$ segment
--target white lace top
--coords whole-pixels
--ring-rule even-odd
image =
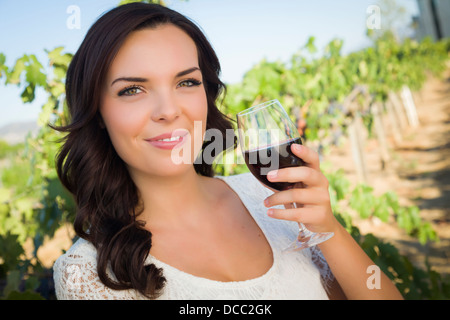
[[[273,265],[266,273],[259,277],[243,281],[222,282],[195,276],[182,271],[164,263],[149,255],[145,264],[152,263],[163,270],[163,274],[166,279],[162,294],[159,299],[261,299],[328,299],[326,289],[333,276],[326,262],[318,248],[301,250],[296,252],[289,252],[281,251],[297,236],[298,228],[297,223],[270,218],[266,215],[267,209],[262,202],[272,192],[261,185],[250,173],[227,177],[217,177],[224,180],[239,196],[241,200],[267,238],[273,253]],[[125,290],[119,291],[108,288],[99,279],[96,269],[96,249],[92,244],[83,239],[78,239],[70,249],[55,262],[54,269],[54,277],[57,299],[145,299],[136,290]]]

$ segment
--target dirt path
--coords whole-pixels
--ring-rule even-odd
[[[386,169],[382,170],[377,150],[378,146],[377,141],[367,141],[365,153],[369,172],[369,183],[379,195],[387,191],[395,191],[404,205],[417,205],[421,210],[421,217],[425,220],[431,222],[440,239],[440,243],[429,243],[423,246],[414,238],[410,237],[394,225],[386,224],[376,220],[353,220],[363,234],[370,232],[381,238],[385,239],[396,245],[402,254],[406,255],[419,266],[424,267],[425,257],[428,257],[430,263],[435,270],[442,274],[450,274],[450,70],[448,70],[442,79],[430,78],[420,92],[414,95],[420,124],[417,128],[407,128],[403,133],[403,140],[391,149],[390,155],[391,159]],[[341,164],[350,180],[355,183],[357,179],[351,155],[350,147],[347,143],[344,148],[335,151],[328,160],[335,164]],[[393,139],[390,146],[394,146]]]

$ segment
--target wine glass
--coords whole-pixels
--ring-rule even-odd
[[[267,178],[267,173],[273,170],[289,167],[293,167],[305,165],[302,159],[295,156],[291,150],[291,144],[302,144],[301,138],[296,127],[278,100],[272,100],[255,106],[238,113],[237,118],[239,137],[242,152],[247,166],[252,174],[260,181],[268,187],[279,191],[286,190],[294,187],[295,183],[283,182],[270,182]],[[333,236],[334,232],[315,233],[310,231],[301,223],[299,223],[299,234],[297,238],[286,250],[299,250],[313,246],[325,241]],[[298,207],[294,202],[293,207]]]

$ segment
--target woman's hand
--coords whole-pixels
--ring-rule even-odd
[[[319,155],[314,151],[303,145],[297,144],[292,144],[291,149],[294,154],[305,162],[305,166],[293,167],[285,168],[269,172],[267,177],[269,181],[276,182],[292,182],[296,183],[294,188],[287,190],[277,192],[265,199],[264,203],[266,207],[270,207],[278,205],[284,205],[286,209],[276,209],[272,208],[268,210],[268,215],[274,218],[294,221],[302,223],[312,232],[333,232],[338,223],[332,212],[328,188],[329,184],[327,179],[320,169]],[[296,203],[297,209],[291,204]]]
[[[305,166],[285,168],[276,171],[276,175],[268,175],[269,181],[295,182],[295,188],[277,192],[265,199],[265,206],[270,207],[277,205],[284,205],[286,209],[268,209],[269,216],[279,219],[289,220],[303,223],[312,232],[334,232],[334,237],[318,245],[337,281],[333,282],[331,292],[343,292],[348,299],[403,299],[396,287],[384,273],[380,271],[380,288],[376,290],[368,289],[367,282],[368,277],[367,269],[375,264],[365,253],[352,237],[340,224],[333,215],[330,203],[328,187],[328,181],[320,170],[319,156],[316,152],[302,145],[294,144],[291,151],[306,163]],[[292,207],[292,203],[296,203],[297,208]]]

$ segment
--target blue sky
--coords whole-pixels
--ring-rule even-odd
[[[165,0],[169,7],[186,15],[199,24],[216,50],[222,65],[222,79],[227,83],[239,82],[246,71],[264,58],[271,61],[278,60],[286,61],[313,35],[316,39],[316,44],[320,50],[333,38],[344,39],[344,54],[371,44],[365,35],[366,30],[367,8],[371,5],[377,4],[379,0],[193,0]],[[75,52],[89,28],[100,15],[116,6],[119,0],[0,0],[0,52],[5,54],[7,66],[13,66],[16,59],[25,54],[35,54],[42,63],[46,62],[45,49],[51,50],[59,46],[64,46],[66,52]],[[38,90],[36,101],[30,104],[22,104],[20,97],[21,90],[15,86],[4,86],[4,80],[0,80],[0,126],[10,122],[36,119],[41,106],[46,99],[45,95]],[[80,8],[80,29],[69,29],[66,23],[71,14],[66,11],[71,4]],[[407,8],[410,14],[417,14],[416,0],[396,0],[399,4]]]

